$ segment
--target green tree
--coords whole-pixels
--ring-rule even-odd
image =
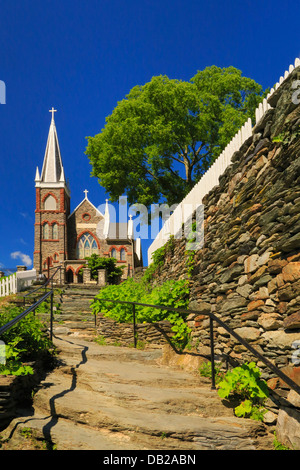
[[[88,138],[86,153],[93,168],[92,175],[98,177],[100,183],[110,195],[111,201],[117,201],[120,194],[126,194],[130,203],[138,202],[148,206],[163,200],[169,204],[180,202],[229,142],[237,131],[249,117],[253,117],[256,107],[265,95],[260,84],[249,78],[243,77],[241,71],[233,67],[223,68],[212,66],[198,73],[188,82],[169,78],[165,76],[156,76],[149,82],[142,86],[135,86],[123,100],[118,103],[111,115],[107,117],[105,126],[99,134]]]

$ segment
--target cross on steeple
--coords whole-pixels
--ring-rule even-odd
[[[87,198],[87,196],[88,190],[84,190],[85,196],[86,200]]]
[[[52,121],[54,121],[54,112],[57,112],[57,110],[55,110],[52,106],[52,109],[48,111],[52,113]]]

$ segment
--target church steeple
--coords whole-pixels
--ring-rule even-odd
[[[55,263],[63,262],[68,257],[67,230],[67,218],[70,213],[70,192],[65,177],[54,118],[54,114],[56,110],[53,107],[51,111],[52,116],[43,163],[42,172],[37,167],[35,177],[36,199],[35,222],[35,239],[34,266],[37,271],[41,273],[51,267],[55,266]]]
[[[45,183],[52,186],[54,183],[56,187],[60,186],[62,187],[66,185],[66,183],[62,161],[58,139],[54,117],[54,113],[56,110],[52,107],[50,111],[52,115],[44,158],[42,170],[41,174],[37,177],[39,174],[38,167],[35,182],[36,182],[36,186],[43,187]]]
[[[59,145],[57,133],[55,123],[54,117],[54,113],[56,111],[52,106],[52,110],[48,111],[52,113],[52,117],[49,131],[47,143],[41,176],[41,182],[50,183],[56,183],[61,181],[61,177],[63,173],[63,168]]]

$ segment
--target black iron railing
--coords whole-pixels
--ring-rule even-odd
[[[39,305],[45,301],[50,297],[50,328],[49,326],[50,334],[50,339],[52,342],[53,336],[53,302],[54,292],[53,285],[54,277],[61,268],[61,266],[58,266],[50,278],[46,279],[45,283],[41,285],[37,288],[31,291],[23,296],[23,304],[25,308],[26,303],[26,299],[30,296],[34,295],[36,298],[36,293],[44,288],[44,293],[38,300],[34,299],[34,303],[33,303],[26,309],[16,317],[4,325],[0,329],[0,336],[11,328],[24,318],[30,313],[35,311]],[[47,290],[50,286],[50,290]]]
[[[214,341],[214,321],[221,326],[231,335],[237,340],[257,358],[263,362],[269,369],[286,383],[290,388],[294,390],[300,395],[300,387],[290,378],[246,341],[213,313],[209,313],[205,314],[210,317],[210,339],[211,361],[212,389],[216,389],[215,376],[215,364]],[[183,315],[188,315],[192,313],[199,315],[199,311],[190,309],[177,308],[161,305],[155,305],[136,302],[125,301],[109,299],[102,299],[101,297],[100,301],[107,302],[125,304],[132,304],[133,313],[133,324],[134,346],[135,348],[137,344],[136,323],[136,306],[150,307],[163,310],[175,311]]]

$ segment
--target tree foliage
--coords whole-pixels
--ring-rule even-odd
[[[164,75],[153,77],[151,81],[142,86],[136,85],[123,100],[118,103],[111,115],[107,117],[104,129],[93,137],[89,137],[86,152],[92,166],[92,175],[98,177],[100,183],[110,195],[112,201],[117,201],[120,194],[126,194],[130,203],[138,202],[148,206],[163,200],[171,205],[180,202],[229,142],[237,131],[249,117],[253,118],[255,109],[265,94],[260,85],[250,78],[243,77],[241,71],[233,67],[223,68],[212,66],[197,73],[189,82],[169,78]]]
[[[109,258],[101,257],[95,253],[85,259],[88,261],[88,266],[91,270],[91,278],[97,281],[98,277],[98,269],[106,269],[108,281],[111,283],[115,283],[119,281],[123,273],[123,269],[117,266],[117,262],[115,258]]]

